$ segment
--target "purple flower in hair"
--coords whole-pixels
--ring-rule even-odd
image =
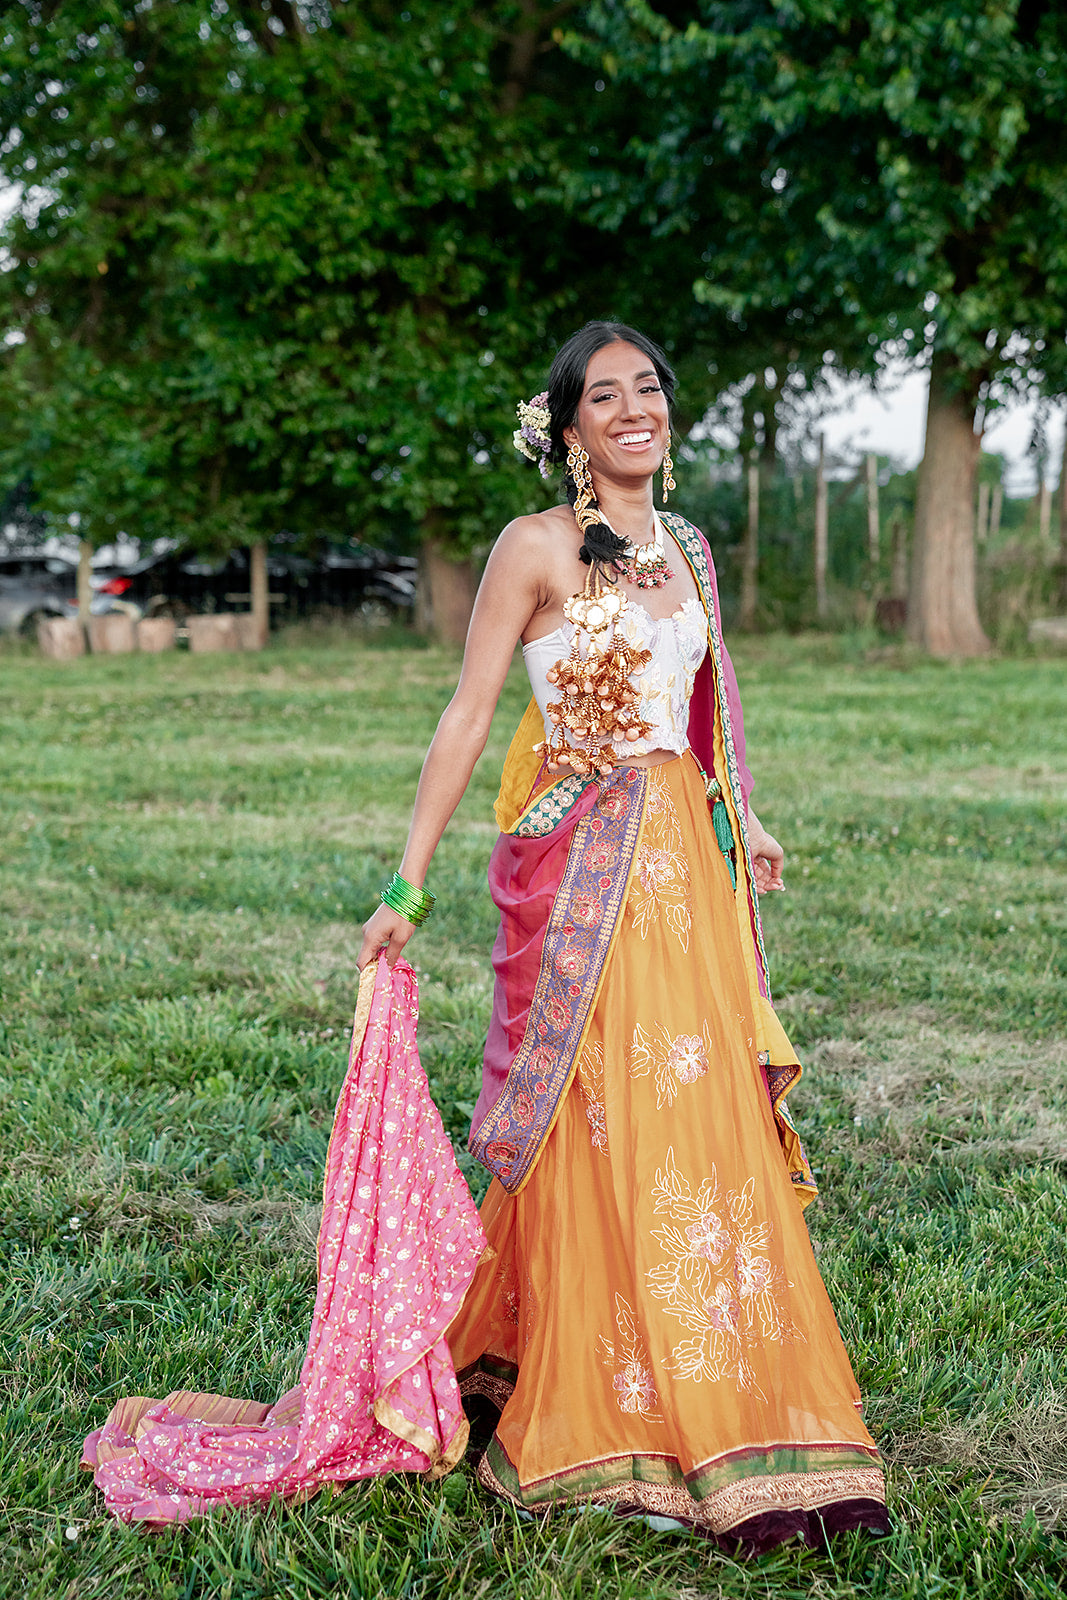
[[[516,408],[520,426],[513,434],[513,446],[529,460],[536,463],[543,478],[548,479],[552,474],[552,467],[549,460],[551,445],[551,414],[549,409],[547,392],[541,392],[528,402],[520,401]]]

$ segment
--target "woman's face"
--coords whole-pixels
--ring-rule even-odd
[[[578,441],[588,454],[594,479],[632,483],[634,478],[649,478],[659,467],[669,440],[669,409],[651,358],[628,343],[615,342],[600,349],[589,361],[574,424],[563,432],[568,446]]]

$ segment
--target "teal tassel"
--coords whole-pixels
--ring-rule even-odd
[[[715,798],[711,815],[716,838],[730,872],[732,884],[736,889],[736,871],[733,858],[735,842],[726,806],[722,798]]]

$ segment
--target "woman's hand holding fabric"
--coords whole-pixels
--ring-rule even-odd
[[[392,968],[415,930],[415,926],[387,905],[381,904],[363,926],[363,940],[356,965],[361,972],[370,961],[377,959],[380,952],[384,947],[388,964]]]
[[[782,874],[784,863],[784,849],[764,828],[755,814],[749,809],[748,818],[749,848],[752,859],[756,891],[761,894],[771,891],[785,889]]]

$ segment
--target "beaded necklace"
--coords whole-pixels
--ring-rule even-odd
[[[637,546],[628,541],[627,555],[613,563],[614,568],[624,580],[641,590],[662,587],[674,577],[673,570],[669,567],[665,555],[663,526],[658,512],[653,510],[653,536],[647,541]],[[615,532],[607,518],[600,512],[601,520]]]

